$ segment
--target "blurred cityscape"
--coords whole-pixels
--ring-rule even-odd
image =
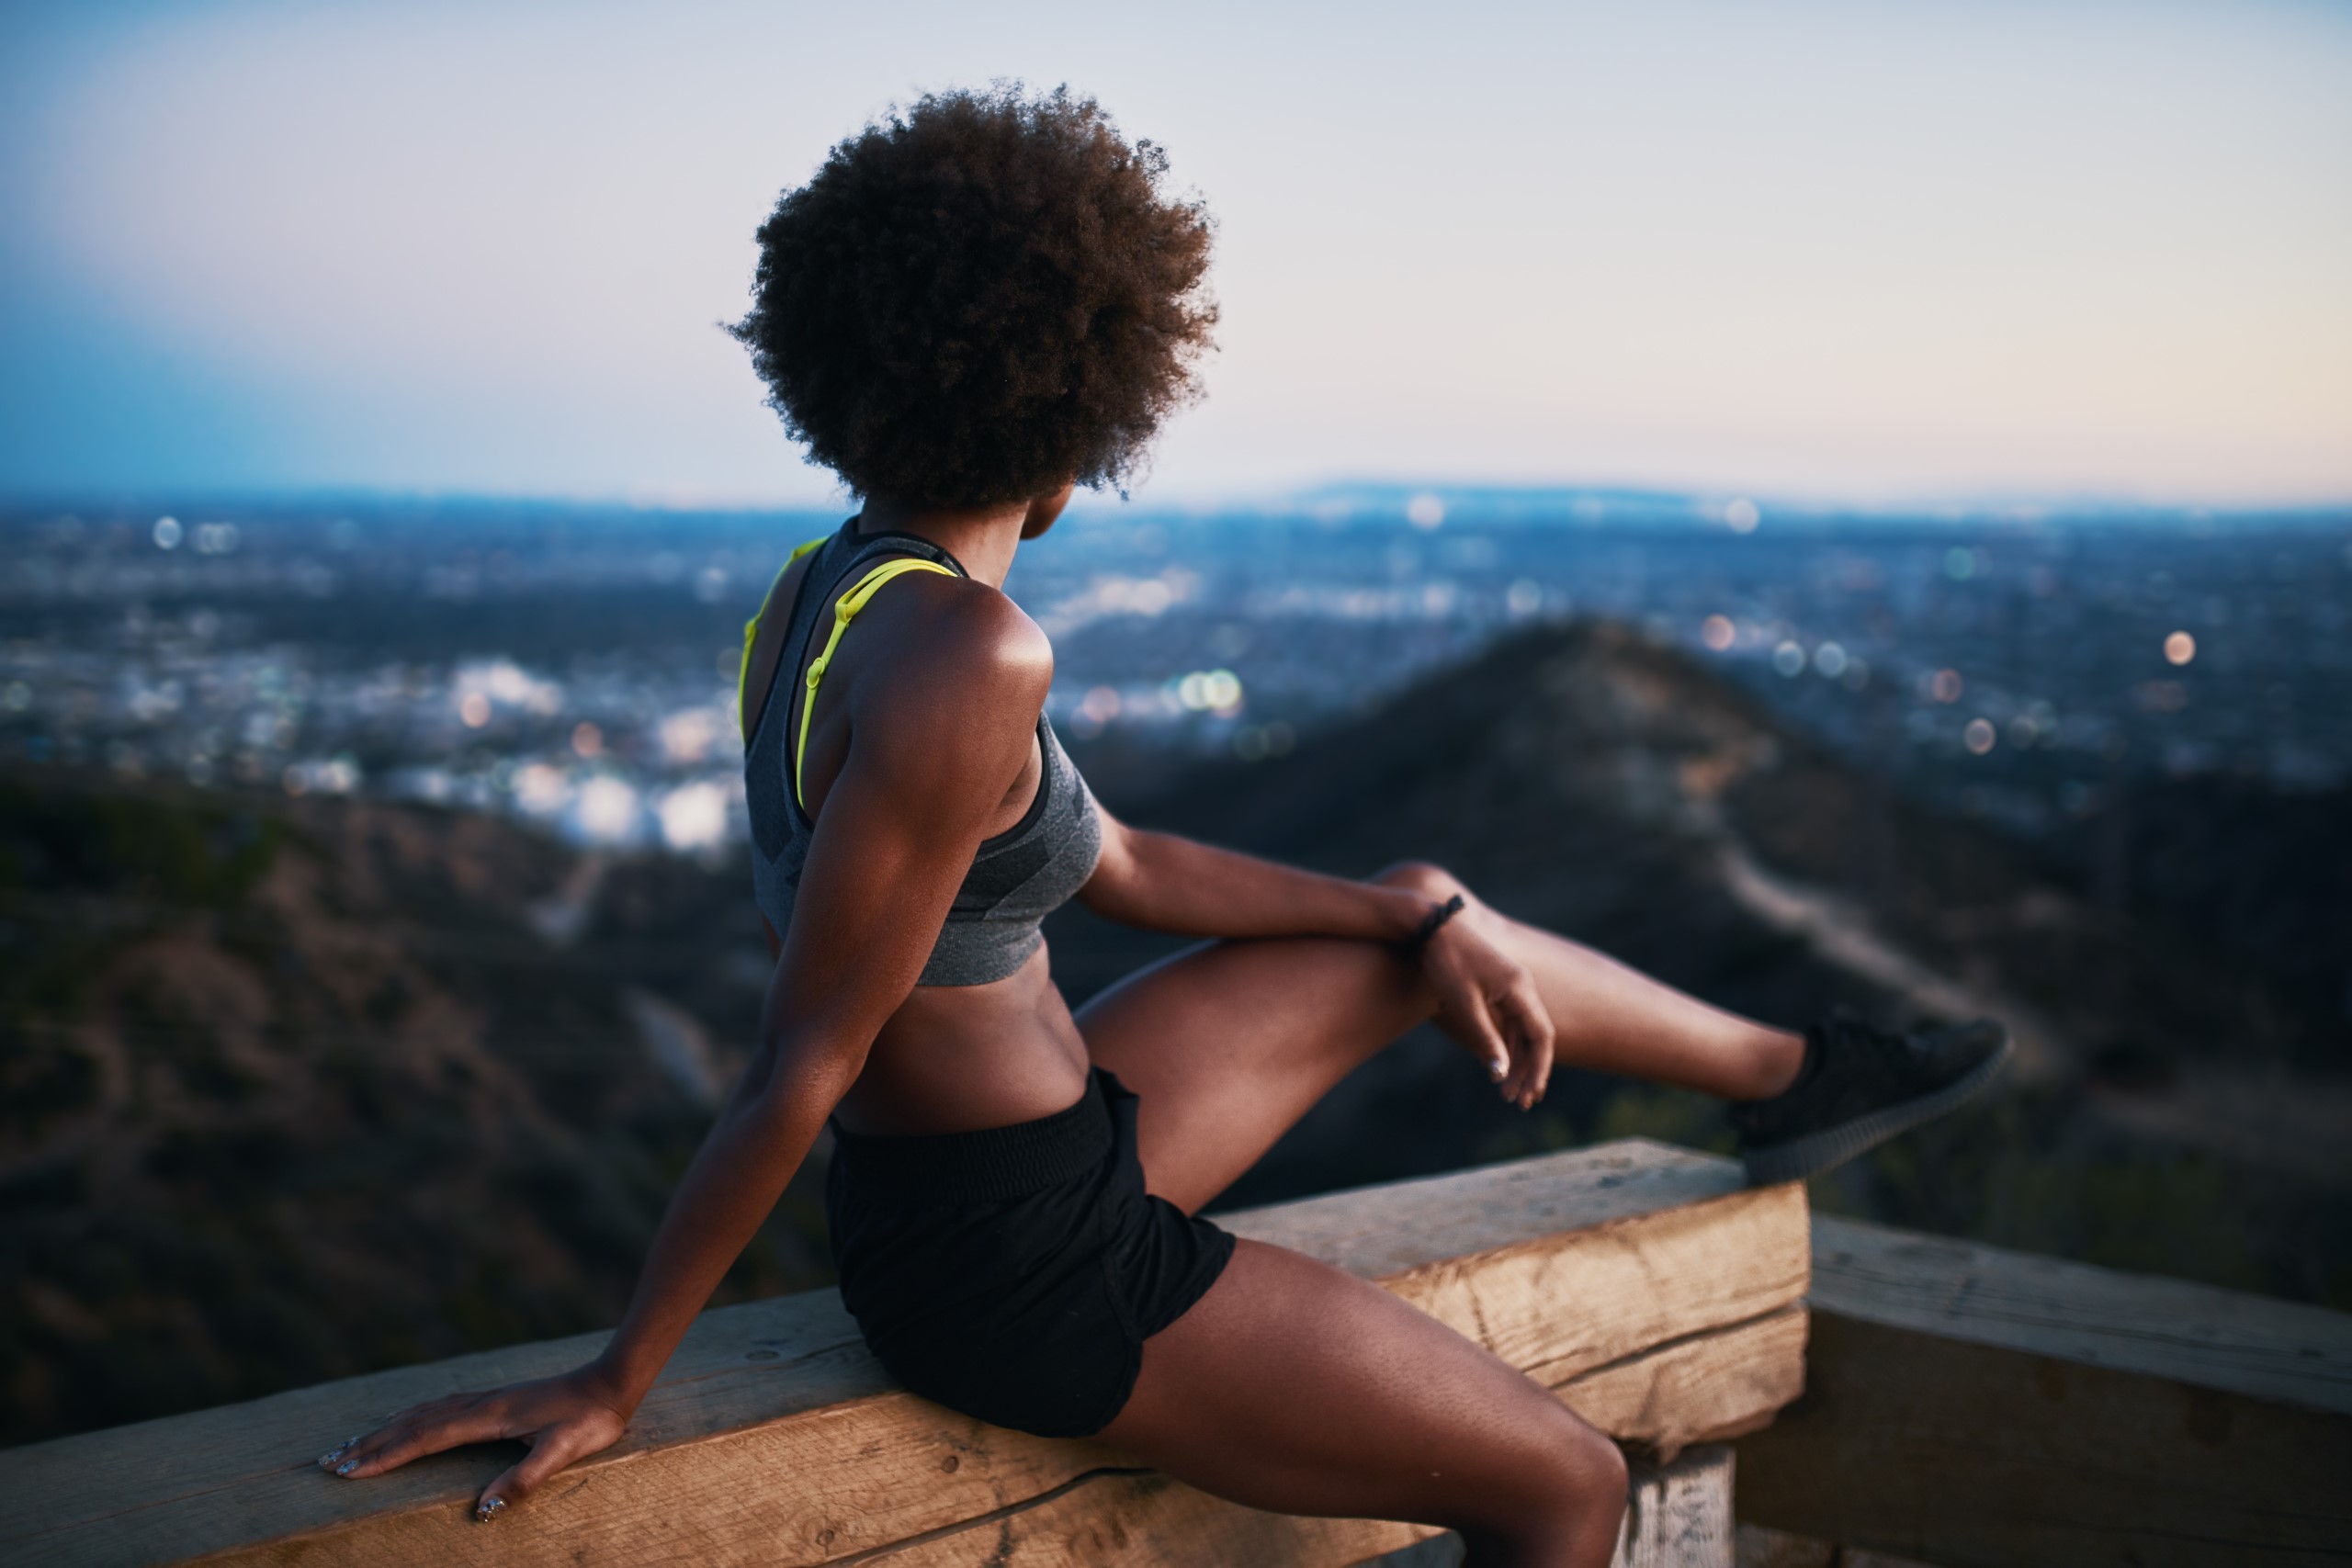
[[[1890,1018],[2001,1016],[2020,1050],[2000,1093],[1812,1183],[1823,1211],[2337,1306],[2352,1295],[2352,704],[2346,703],[2352,515],[1809,513],[1736,497],[1361,488],[1193,516],[1094,505],[1023,552],[1008,588],[1055,637],[1053,714],[1104,802],[1129,820],[1349,875],[1409,854],[1441,861],[1501,907],[1740,1014],[1796,1022],[1844,1005]],[[788,550],[839,517],[379,502],[28,509],[0,517],[0,1444],[200,1407],[358,1371],[598,1327],[619,1314],[669,1190],[757,1036],[773,964],[749,905],[734,690],[742,625]],[[1442,1036],[1423,1029],[1353,1074],[1220,1201],[1246,1205],[1634,1134],[1728,1150],[1721,1105],[1697,1095],[1571,1069],[1535,1113],[1507,1109]],[[728,1279],[724,1301],[829,1281],[820,1148]],[[1067,908],[1048,923],[1056,980],[1073,1006],[1182,943]]]
[[[1008,588],[1054,637],[1059,663],[1049,712],[1097,767],[1146,769],[1216,753],[1267,759],[1527,623],[1607,616],[1713,662],[1782,716],[1924,801],[2034,840],[2064,835],[2134,780],[2227,774],[2290,792],[2324,791],[2352,775],[2352,515],[1986,510],[1893,516],[1777,509],[1747,500],[1600,491],[1424,491],[1358,486],[1266,508],[1190,514],[1085,506],[1019,560]],[[537,823],[576,843],[722,854],[744,831],[733,697],[741,626],[791,545],[836,525],[836,516],[381,503],[17,511],[0,517],[0,760],[187,779],[190,784],[457,804]]]

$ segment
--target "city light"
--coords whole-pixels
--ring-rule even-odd
[[[729,727],[725,714],[707,706],[697,706],[668,715],[660,721],[657,739],[664,760],[674,766],[696,766],[710,759]],[[729,666],[726,672],[732,677],[735,650],[728,650]]]
[[[723,787],[710,781],[697,781],[670,791],[662,797],[656,808],[663,843],[673,852],[684,852],[715,849],[724,843],[727,835],[729,794]]]
[[[530,816],[551,817],[561,811],[570,802],[572,793],[569,781],[561,770],[546,763],[534,761],[514,770],[511,781],[512,796],[517,808]]]
[[[578,835],[592,843],[618,845],[634,840],[639,829],[641,812],[639,793],[624,780],[606,773],[590,779],[578,792],[572,807],[572,825]]]
[[[1220,669],[1189,673],[1178,681],[1176,688],[1178,699],[1183,708],[1193,711],[1208,711],[1224,716],[1238,711],[1242,699],[1242,684],[1232,671]]]
[[[1599,616],[1708,655],[1721,676],[1850,756],[1908,750],[1915,786],[2039,834],[2070,818],[2058,799],[2067,767],[2109,768],[2107,748],[2129,739],[2131,770],[2250,770],[2304,789],[2331,787],[2352,771],[2352,728],[2310,671],[2352,625],[2352,570],[2340,539],[2286,535],[2225,559],[2193,535],[1988,530],[1984,545],[1941,534],[1787,528],[1735,539],[1722,502],[1683,502],[1681,532],[1497,526],[1449,496],[1442,530],[1407,527],[1402,491],[1385,506],[1185,523],[1089,520],[1021,558],[1007,591],[1055,637],[1058,675],[1047,708],[1075,749],[1116,734],[1123,752],[1263,761],[1323,725],[1351,722],[1430,672],[1473,660],[1531,617]],[[714,829],[729,847],[744,837],[732,691],[740,645],[712,657],[737,600],[755,600],[784,545],[670,519],[608,536],[504,523],[505,532],[423,535],[369,518],[183,520],[155,505],[135,513],[19,518],[0,581],[46,630],[0,640],[0,755],[198,786],[359,794],[508,814],[581,842],[662,849]],[[533,594],[548,604],[615,585],[682,608],[678,642],[621,653],[588,619],[572,643],[547,642]],[[336,634],[307,642],[277,630],[275,604]],[[1967,782],[1935,772],[1937,756],[1971,762]],[[724,583],[724,610],[700,608],[707,584]],[[725,809],[689,790],[718,781]]]

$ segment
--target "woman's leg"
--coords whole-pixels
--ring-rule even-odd
[[[1243,1241],[1218,1282],[1176,1323],[1147,1341],[1136,1393],[1103,1437],[1158,1468],[1221,1495],[1280,1512],[1413,1519],[1461,1529],[1478,1564],[1598,1565],[1610,1560],[1623,1499],[1623,1464],[1613,1445],[1507,1363],[1374,1286],[1295,1254]],[[1091,1057],[1138,1093],[1138,1145],[1148,1190],[1194,1211],[1231,1183],[1347,1072],[1435,1011],[1416,964],[1378,944],[1326,938],[1208,943],[1134,976],[1093,999],[1077,1015]],[[1506,919],[1472,898],[1462,916],[1526,964],[1555,1027],[1558,1061],[1751,1099],[1777,1091],[1799,1067],[1804,1042],[1704,1005],[1571,942]],[[1380,878],[1441,898],[1465,888],[1437,867],[1408,863]]]
[[[1204,944],[1130,976],[1091,999],[1077,1017],[1091,1057],[1139,1094],[1138,1145],[1149,1190],[1193,1212],[1231,1184],[1348,1072],[1435,1011],[1415,965],[1378,943],[1314,938]],[[1804,1060],[1804,1039],[1724,1012],[1655,981],[1577,943],[1498,915],[1439,867],[1409,863],[1379,877],[1442,899],[1459,890],[1471,901],[1462,915],[1528,967],[1555,1029],[1555,1057],[1564,1065],[1690,1087],[1733,1100],[1764,1098],[1786,1087]]]
[[[1616,1446],[1505,1362],[1375,1286],[1284,1249],[1243,1240],[1216,1284],[1175,1324],[1148,1340],[1135,1393],[1102,1438],[1164,1472],[1245,1505],[1284,1513],[1412,1520],[1461,1530],[1476,1568],[1600,1568],[1611,1560],[1625,1498],[1625,1469]]]

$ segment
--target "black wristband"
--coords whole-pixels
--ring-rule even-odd
[[[1426,915],[1406,945],[1407,951],[1418,953],[1425,947],[1437,931],[1465,907],[1464,895],[1457,893]]]

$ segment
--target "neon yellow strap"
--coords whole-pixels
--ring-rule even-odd
[[[809,666],[805,679],[806,690],[795,752],[794,791],[796,799],[806,807],[801,781],[805,750],[815,697],[822,676],[849,623],[882,586],[896,577],[910,571],[928,571],[954,577],[955,573],[946,567],[926,559],[901,557],[876,566],[836,603],[832,629],[821,651]]]
[[[776,574],[759,611],[744,624],[737,688],[737,707],[740,732],[747,730],[743,699],[752,649],[768,599],[773,597],[775,585],[798,559],[821,546],[831,536],[828,535],[809,540],[795,547]],[[742,738],[748,745],[749,736],[745,731]]]

